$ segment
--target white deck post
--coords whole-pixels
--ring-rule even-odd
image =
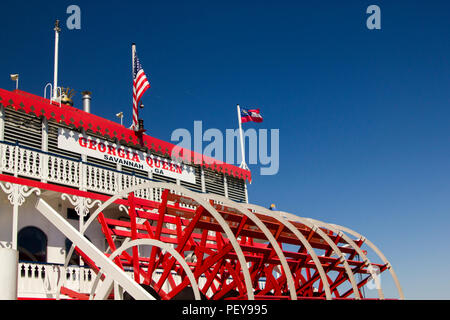
[[[17,300],[17,291],[18,269],[18,260],[19,254],[17,250],[6,248],[0,248],[0,300]]]

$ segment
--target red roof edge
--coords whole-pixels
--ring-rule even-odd
[[[150,136],[145,134],[142,135],[142,145],[139,137],[134,131],[114,122],[65,104],[60,105],[42,97],[19,90],[9,91],[0,88],[0,104],[6,107],[12,107],[16,110],[21,110],[28,114],[34,114],[38,117],[45,116],[48,120],[52,119],[57,122],[75,126],[77,128],[83,128],[111,138],[116,138],[120,141],[136,146],[144,147],[167,156],[171,156],[173,152],[177,152],[176,159],[185,163],[197,164],[202,166],[224,174],[251,182],[251,172],[238,167],[198,153],[177,146],[173,144]]]

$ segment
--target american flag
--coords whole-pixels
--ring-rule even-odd
[[[148,80],[137,56],[135,51],[133,59],[134,63],[133,68],[133,123],[132,127],[134,130],[138,130],[138,111],[139,103],[144,93],[150,88],[150,84]]]

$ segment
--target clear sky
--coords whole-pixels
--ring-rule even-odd
[[[131,123],[131,43],[136,42],[140,59],[153,87],[144,96],[145,109],[142,113],[149,134],[168,141],[174,129],[181,128],[193,129],[194,120],[203,120],[203,128],[237,128],[236,104],[260,107],[265,122],[245,127],[280,129],[280,172],[273,176],[259,176],[259,165],[251,166],[255,181],[249,186],[250,201],[265,206],[275,203],[278,209],[349,227],[365,235],[381,249],[395,267],[407,299],[450,299],[450,126],[450,65],[450,1],[169,1],[129,1],[50,1],[2,2],[0,25],[0,88],[14,89],[8,74],[20,72],[20,89],[43,96],[44,85],[53,80],[53,24],[56,17],[62,21],[60,56],[60,84],[74,88],[78,93],[74,102],[79,106],[81,102],[80,92],[87,89],[93,92],[92,112],[112,120],[119,111],[125,111],[125,124]],[[67,7],[73,3],[81,7],[81,30],[67,30]],[[368,30],[366,8],[374,3],[381,8],[381,30]],[[395,296],[395,290],[388,285],[386,295]]]

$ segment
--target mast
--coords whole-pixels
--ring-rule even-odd
[[[132,128],[135,132],[136,131],[139,129],[135,126],[137,126],[137,119],[135,122],[135,118],[138,119],[138,108],[136,108],[134,103],[135,95],[134,79],[135,75],[135,67],[136,45],[135,43],[132,43],[132,65],[131,63],[132,69],[132,78],[133,86],[132,84],[133,91],[132,96],[133,96],[132,100],[133,102],[133,106],[132,111],[133,109],[132,120]]]
[[[58,70],[59,50],[59,34],[61,30],[60,26],[59,25],[59,20],[56,20],[54,29],[55,33],[55,43],[54,64],[54,71],[53,92],[53,100],[56,100],[58,91]]]
[[[239,126],[240,137],[241,147],[241,151],[242,159],[240,167],[241,168],[245,170],[249,170],[245,160],[245,149],[243,135],[242,129],[241,112],[240,107],[241,106],[237,105],[237,109]]]

